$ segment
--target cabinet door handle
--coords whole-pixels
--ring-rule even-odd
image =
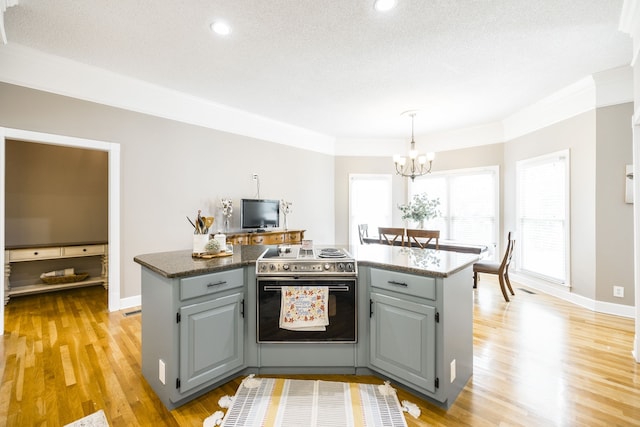
[[[408,287],[408,284],[403,282],[392,281],[388,281],[388,283],[393,285],[405,287]]]
[[[216,286],[223,285],[227,283],[226,281],[220,281],[218,282],[206,284],[208,288]]]
[[[370,319],[373,315],[373,301],[374,300],[370,299]]]

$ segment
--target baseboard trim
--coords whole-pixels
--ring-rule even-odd
[[[141,306],[141,295],[136,295],[138,296],[129,297],[120,299],[120,310],[130,309],[129,308]]]
[[[570,289],[563,286],[551,285],[527,276],[511,273],[509,276],[513,281],[529,287],[536,290],[572,303],[595,312],[630,318],[635,318],[635,307],[626,305],[593,300],[571,292]]]

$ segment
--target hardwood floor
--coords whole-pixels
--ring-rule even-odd
[[[451,408],[447,412],[398,389],[399,399],[418,403],[423,412],[419,420],[406,416],[410,426],[483,426],[512,425],[535,426],[640,426],[640,365],[633,361],[631,351],[634,332],[633,320],[595,313],[543,294],[528,293],[514,283],[516,294],[510,303],[505,303],[496,282],[484,275],[475,291],[474,350],[474,375]],[[173,411],[166,410],[141,375],[141,314],[124,315],[136,309],[112,313],[106,311],[107,293],[101,286],[73,290],[14,298],[5,308],[5,332],[0,347],[0,426],[61,426],[100,409],[104,410],[111,426],[201,426],[203,419],[217,410],[219,397],[234,394],[241,377]],[[378,382],[376,377],[333,375],[313,377],[341,381]]]

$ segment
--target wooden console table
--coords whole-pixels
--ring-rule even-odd
[[[71,288],[93,285],[102,283],[105,289],[108,289],[108,244],[104,243],[93,243],[89,244],[77,244],[60,246],[24,247],[5,248],[5,294],[4,303],[7,304],[11,296],[15,296],[54,291]],[[88,257],[91,256],[101,256],[101,275],[98,277],[90,277],[83,281],[59,284],[44,284],[39,277],[35,278],[33,284],[18,286],[12,288],[10,282],[11,268],[11,264],[19,262],[24,262],[70,258]]]
[[[226,238],[228,243],[235,245],[261,245],[284,244],[301,244],[306,230],[270,230],[262,232],[232,232],[228,233]]]

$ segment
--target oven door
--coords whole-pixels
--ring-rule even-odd
[[[258,289],[257,308],[257,339],[259,343],[311,342],[334,343],[353,343],[357,342],[356,312],[356,291],[357,277],[340,278],[278,277],[280,278],[257,278]],[[280,327],[280,319],[282,300],[282,288],[287,286],[300,287],[327,287],[329,296],[327,307],[329,321],[324,330],[318,331],[284,329]]]

